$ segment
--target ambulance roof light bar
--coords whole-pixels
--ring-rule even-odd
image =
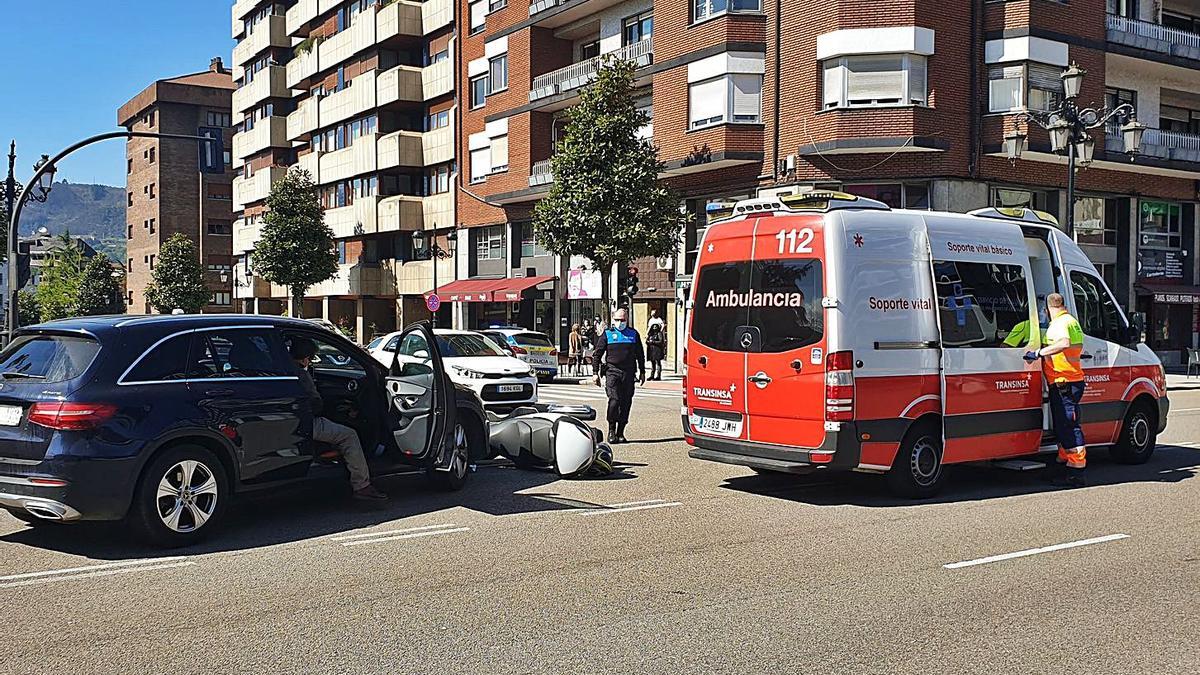
[[[767,213],[826,212],[842,209],[890,210],[890,207],[882,202],[845,193],[825,190],[819,190],[797,194],[742,200],[733,204],[725,203],[711,203],[706,208],[709,218],[720,218],[753,215],[757,213]]]
[[[967,214],[978,217],[1020,221],[1053,226],[1057,227],[1059,223],[1053,215],[1043,211],[1022,207],[989,207],[971,211]]]

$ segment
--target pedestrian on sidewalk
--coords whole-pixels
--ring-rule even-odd
[[[579,375],[582,371],[582,360],[583,340],[580,331],[580,324],[576,323],[572,326],[568,339],[568,367],[572,375]]]
[[[646,357],[650,364],[650,374],[647,380],[656,381],[662,381],[662,362],[666,358],[667,348],[667,336],[662,322],[655,323],[653,317],[649,324],[646,339]]]
[[[1059,443],[1058,463],[1066,465],[1067,474],[1055,480],[1055,484],[1070,487],[1081,487],[1085,485],[1084,472],[1086,465],[1086,444],[1081,428],[1081,400],[1086,386],[1081,358],[1083,349],[1083,332],[1079,323],[1066,309],[1064,297],[1058,293],[1051,293],[1046,300],[1051,320],[1045,336],[1045,346],[1038,350],[1026,353],[1026,360],[1031,361],[1040,358],[1047,385],[1055,435]]]
[[[597,339],[593,358],[594,382],[599,387],[602,375],[605,379],[605,386],[608,399],[607,416],[609,427],[609,438],[612,443],[627,443],[624,433],[628,420],[635,389],[635,377],[642,384],[646,382],[645,358],[641,337],[636,330],[628,326],[626,309],[618,309],[613,315],[613,326],[603,331]]]

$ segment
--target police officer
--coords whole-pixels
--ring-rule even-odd
[[[612,443],[627,443],[624,434],[635,390],[635,379],[644,384],[646,378],[644,349],[638,332],[627,325],[627,310],[619,308],[613,315],[613,326],[599,333],[594,349],[593,362],[596,386],[600,386],[601,374],[605,376],[605,386],[608,399],[607,415],[609,426],[609,438]]]
[[[1079,323],[1066,309],[1062,294],[1052,293],[1046,299],[1051,320],[1045,335],[1044,346],[1040,349],[1026,353],[1026,359],[1031,361],[1041,357],[1043,371],[1046,379],[1055,434],[1059,444],[1058,463],[1066,465],[1068,474],[1054,482],[1059,485],[1078,487],[1085,485],[1086,451],[1084,436],[1081,429],[1080,404],[1085,388],[1085,381],[1081,358],[1083,347],[1083,332]]]

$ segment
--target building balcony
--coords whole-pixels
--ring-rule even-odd
[[[254,249],[261,234],[261,228],[258,224],[250,225],[245,219],[239,218],[234,222],[232,244],[232,251],[233,255],[239,255]]]
[[[289,36],[300,37],[310,28],[310,24],[315,21],[319,13],[318,0],[299,0],[286,11],[286,30]]]
[[[248,179],[240,177],[234,179],[232,186],[233,201],[237,210],[249,204],[260,202],[265,200],[269,194],[272,185],[283,178],[287,171],[286,167],[270,167],[266,169],[261,169]]]
[[[429,34],[452,23],[454,9],[453,0],[426,0],[421,4],[422,18],[422,28],[425,35]]]
[[[546,185],[553,183],[554,179],[552,167],[552,160],[548,159],[533,163],[530,174],[529,183],[529,187],[536,187]]]
[[[578,20],[628,0],[532,0],[529,9],[529,16],[536,21],[535,25],[548,28],[556,28]]]
[[[454,85],[453,59],[446,59],[423,68],[421,75],[423,91],[423,99],[427,101],[451,93]]]
[[[1107,18],[1107,38],[1109,42],[1170,56],[1200,61],[1200,34],[1165,26],[1160,24],[1109,14]]]
[[[233,92],[232,97],[233,113],[244,113],[270,98],[291,98],[291,93],[286,82],[286,68],[278,65],[271,65],[257,73],[252,81]]]
[[[293,59],[286,66],[288,87],[292,89],[307,89],[310,81],[318,72],[318,49],[310,45],[306,48],[302,47],[294,51]]]
[[[446,127],[425,132],[422,140],[423,166],[429,166],[448,162],[454,159],[454,147],[455,137],[453,124]]]
[[[283,148],[291,147],[287,137],[288,119],[282,116],[273,116],[255,121],[255,127],[249,131],[236,134],[233,138],[232,148],[234,160],[242,160],[272,147]]]
[[[324,210],[324,221],[332,230],[335,238],[344,238],[372,234],[378,232],[378,208],[381,198],[377,196],[357,198],[353,205]]]
[[[367,173],[373,173],[379,169],[378,135],[361,136],[350,146],[336,151],[310,154],[319,154],[319,172],[314,177],[315,181],[321,184],[325,184],[343,180]]]
[[[396,282],[396,291],[398,295],[423,295],[433,290],[433,283],[432,272],[435,261],[424,260],[404,262],[390,260],[383,263],[394,271]],[[454,259],[436,261],[439,285],[444,285],[454,279]]]
[[[592,81],[599,66],[604,60],[610,58],[634,61],[639,68],[651,65],[653,58],[652,40],[647,39],[572,65],[533,78],[529,98],[531,102],[579,89]]]
[[[319,120],[318,111],[319,98],[310,97],[300,101],[296,110],[287,116],[287,138],[291,141],[305,140],[307,136],[317,129]]]
[[[291,43],[286,33],[285,25],[286,17],[279,15],[271,15],[254,27],[253,31],[234,47],[232,56],[234,65],[243,66],[253,61],[257,55],[272,47],[290,47]]]
[[[378,232],[414,231],[424,229],[424,198],[411,195],[398,195],[383,198],[379,203],[378,216]]]
[[[244,18],[251,14],[258,4],[260,0],[238,0],[233,4],[232,11],[232,37],[237,40],[245,33]]]
[[[1139,157],[1153,158],[1167,161],[1192,163],[1197,165],[1196,170],[1200,172],[1200,135],[1186,133],[1166,131],[1151,128],[1144,131]],[[1108,153],[1125,153],[1124,143],[1119,126],[1110,124],[1107,130],[1105,148]]]
[[[437,229],[455,223],[455,202],[453,191],[439,194],[423,197],[422,217],[424,229],[428,230]]]
[[[393,265],[386,263],[359,263],[340,265],[336,276],[312,287],[305,294],[310,296],[396,296],[396,279]]]
[[[424,166],[423,142],[425,133],[413,131],[398,131],[379,138],[377,147],[378,157],[378,169],[382,170],[401,167],[420,167]]]
[[[318,106],[317,127],[322,128],[359,116],[375,108],[377,104],[377,71],[368,71],[353,79],[346,88],[319,98]]]
[[[379,73],[377,82],[378,106],[383,106],[398,102],[424,102],[423,75],[423,69],[419,67],[402,65]]]
[[[423,2],[416,2],[409,0],[399,0],[377,11],[376,22],[376,41],[383,42],[399,37],[419,37],[425,35]]]

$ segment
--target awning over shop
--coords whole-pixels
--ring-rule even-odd
[[[1182,285],[1158,285],[1136,284],[1135,289],[1138,295],[1147,296],[1153,296],[1154,303],[1171,304],[1200,304],[1200,286]]]
[[[520,300],[523,291],[549,281],[555,280],[556,276],[534,276],[528,277],[507,279],[507,284],[493,290],[493,301],[497,302],[516,301]]]
[[[443,301],[454,302],[492,302],[492,291],[511,280],[502,277],[501,279],[464,279],[453,281],[439,287],[437,292]],[[432,291],[425,294],[426,296],[431,295]]]
[[[532,276],[534,277],[489,279],[465,279],[453,281],[439,287],[438,294],[444,302],[504,302],[520,300],[522,292],[527,289],[557,278],[553,276]],[[425,294],[427,296],[433,294],[430,292]]]

